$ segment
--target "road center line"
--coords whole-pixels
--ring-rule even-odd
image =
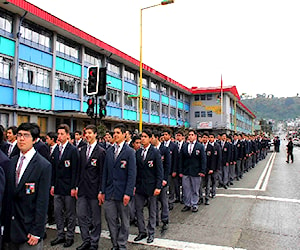
[[[268,184],[270,176],[274,163],[276,156],[276,155],[277,154],[273,153],[274,155],[271,162],[270,163],[266,176],[261,189],[262,191],[266,191],[266,188]]]

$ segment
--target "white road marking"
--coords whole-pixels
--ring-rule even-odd
[[[132,235],[130,234],[128,239],[128,243],[129,242],[136,244],[140,244],[159,247],[170,249],[181,250],[245,250],[247,249],[222,246],[213,245],[196,243],[182,241],[165,239],[157,238],[155,238],[153,243],[149,244],[146,241],[146,239],[142,240],[138,242],[134,242],[134,238],[138,235]],[[106,239],[110,239],[109,233],[110,232],[106,230],[102,230],[101,235],[101,237]],[[56,230],[56,225],[51,225],[50,227],[47,223],[47,228],[51,229]],[[79,226],[76,226],[75,231],[75,232],[79,234],[80,232]]]
[[[273,157],[271,162],[270,163],[268,171],[266,175],[265,179],[261,188],[262,191],[266,191],[266,188],[268,184],[270,176],[274,163],[276,157],[276,153],[273,153],[272,156]]]
[[[257,190],[259,190],[263,181],[268,170],[270,165],[270,163],[272,159],[275,155],[275,152],[273,152],[266,165],[264,169],[264,170],[260,176],[260,177],[254,189]]]
[[[237,198],[246,199],[258,199],[262,200],[275,201],[284,202],[299,203],[300,205],[300,200],[295,199],[283,198],[272,197],[266,196],[250,195],[232,194],[216,194],[217,197]]]

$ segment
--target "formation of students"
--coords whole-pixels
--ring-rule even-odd
[[[139,234],[133,240],[138,241],[147,238],[147,243],[152,243],[158,226],[162,232],[168,230],[171,211],[176,203],[183,203],[182,212],[197,212],[200,204],[209,205],[210,199],[216,197],[217,187],[226,189],[237,181],[267,155],[268,139],[259,135],[255,136],[242,134],[236,134],[229,136],[225,133],[217,135],[209,132],[199,134],[194,130],[177,130],[174,137],[170,128],[160,131],[145,129],[139,134],[134,134],[122,124],[117,124],[112,132],[108,132],[99,140],[96,126],[88,125],[83,131],[76,131],[71,135],[69,125],[61,124],[55,132],[49,132],[45,138],[45,144],[40,138],[40,129],[36,123],[24,123],[17,127],[9,127],[6,131],[0,126],[0,214],[2,209],[1,224],[3,228],[3,249],[42,249],[46,223],[56,223],[57,237],[50,242],[52,246],[62,244],[65,248],[73,246],[76,221],[77,217],[83,243],[75,249],[98,249],[101,230],[101,213],[104,212],[110,235],[113,249],[126,249],[130,225],[137,225]],[[145,207],[149,210],[149,220],[146,226],[144,212]],[[5,131],[7,141],[3,140]]]

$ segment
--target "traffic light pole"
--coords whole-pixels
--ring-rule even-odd
[[[96,103],[95,107],[96,105],[96,110],[94,119],[95,121],[94,120],[95,123],[96,128],[97,126],[97,119],[98,111],[97,113],[98,109],[98,98],[96,94],[95,96],[95,105]]]

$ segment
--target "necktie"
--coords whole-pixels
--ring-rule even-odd
[[[12,152],[13,144],[10,144],[8,152],[8,156],[9,158]]]
[[[192,149],[193,143],[190,143],[189,146],[189,153],[191,156],[192,152]]]
[[[22,168],[23,162],[25,158],[24,154],[23,156],[21,156],[19,164],[16,169],[15,182],[16,187],[18,186],[20,174]]]
[[[118,156],[118,152],[119,154],[118,150],[119,152],[119,145],[116,144],[115,147],[114,158],[116,159]]]
[[[86,159],[88,160],[90,155],[91,147],[91,145],[88,145],[87,148]]]
[[[148,150],[144,149],[143,148],[142,155],[144,162],[146,158],[146,151]]]
[[[61,144],[59,147],[59,160],[61,160],[63,147]]]

